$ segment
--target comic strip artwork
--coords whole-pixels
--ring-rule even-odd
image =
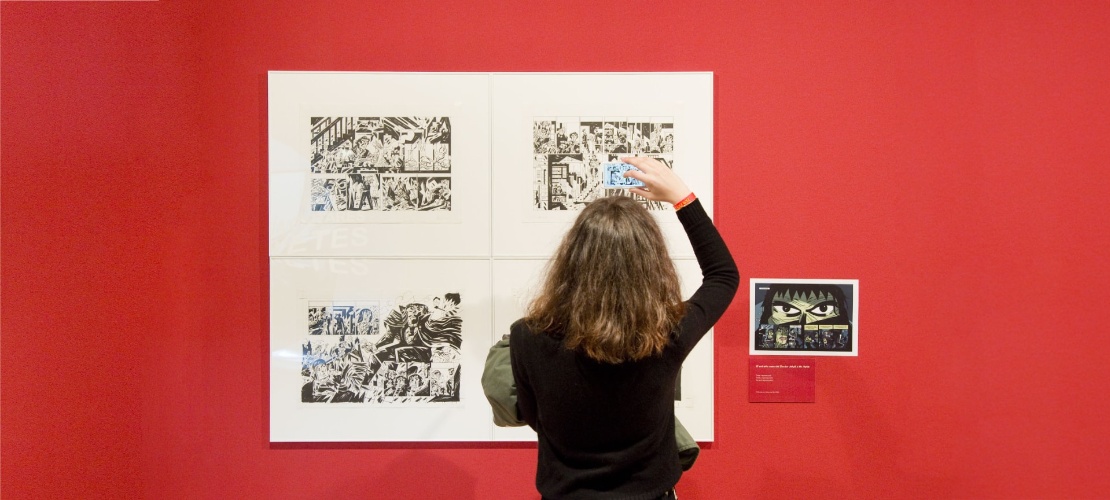
[[[421,211],[451,211],[451,126],[449,117],[311,117],[311,159],[310,212]]]
[[[852,353],[856,347],[853,342],[855,318],[856,283],[828,280],[777,282],[753,280],[752,310],[754,330],[752,338],[752,352],[768,354],[787,351],[805,352],[810,354],[831,353]]]
[[[621,156],[652,156],[673,169],[674,128],[673,119],[615,117],[599,118],[559,117],[558,118],[533,118],[533,156],[534,186],[533,191],[534,209],[543,211],[580,210],[599,197],[615,195],[631,196],[652,210],[663,210],[666,204],[647,200],[624,189],[604,189],[601,168],[602,163],[620,160]]]
[[[310,301],[307,310],[307,336],[302,345],[302,403],[357,403],[375,405],[393,405],[413,403],[443,403],[459,401],[462,320],[459,314],[460,293],[447,293],[442,295],[416,299],[344,302]]]
[[[379,331],[379,301],[370,302],[353,302],[349,303],[329,302],[310,302],[308,311],[309,335],[377,335]]]

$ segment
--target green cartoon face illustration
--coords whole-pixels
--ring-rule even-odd
[[[772,298],[769,320],[773,324],[788,324],[792,323],[811,324],[824,323],[839,318],[843,313],[842,308],[834,296],[823,292],[808,292],[792,293],[788,291],[776,293]]]

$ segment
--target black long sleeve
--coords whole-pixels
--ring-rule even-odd
[[[687,302],[687,310],[672,341],[660,355],[617,364],[601,363],[564,347],[559,336],[532,332],[522,320],[511,325],[510,354],[513,375],[517,386],[517,405],[521,418],[536,431],[539,439],[536,487],[545,498],[605,498],[654,499],[674,486],[681,474],[674,435],[674,400],[676,377],[686,356],[726,310],[738,288],[739,278],[735,264],[722,238],[698,200],[677,212],[690,240],[703,274],[702,284]]]
[[[724,313],[736,294],[740,281],[737,267],[723,239],[704,209],[699,199],[676,212],[688,236],[703,275],[702,284],[687,301],[687,312],[680,324],[678,337],[676,341],[687,354]]]

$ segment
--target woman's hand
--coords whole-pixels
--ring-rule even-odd
[[[636,167],[639,171],[629,170],[624,173],[624,177],[631,177],[644,182],[645,188],[629,188],[630,191],[652,201],[663,201],[674,205],[688,196],[691,192],[687,185],[675,174],[673,170],[654,158],[641,156],[639,157],[624,157],[620,159]]]

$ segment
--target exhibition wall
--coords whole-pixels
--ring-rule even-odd
[[[677,487],[683,499],[834,497],[1103,497],[1110,494],[1107,353],[1099,326],[1110,308],[1099,296],[1110,278],[1105,200],[1110,196],[1110,5],[1105,2],[629,2],[210,2],[165,0],[152,2],[3,2],[0,8],[0,167],[2,301],[0,305],[0,496],[15,498],[359,498],[539,498],[534,489],[535,444],[490,442],[270,443],[267,71],[512,72],[712,72],[714,76],[714,218],[737,260],[743,278],[859,279],[859,356],[818,358],[815,403],[747,403],[749,294],[745,286],[714,331],[715,437]]]

